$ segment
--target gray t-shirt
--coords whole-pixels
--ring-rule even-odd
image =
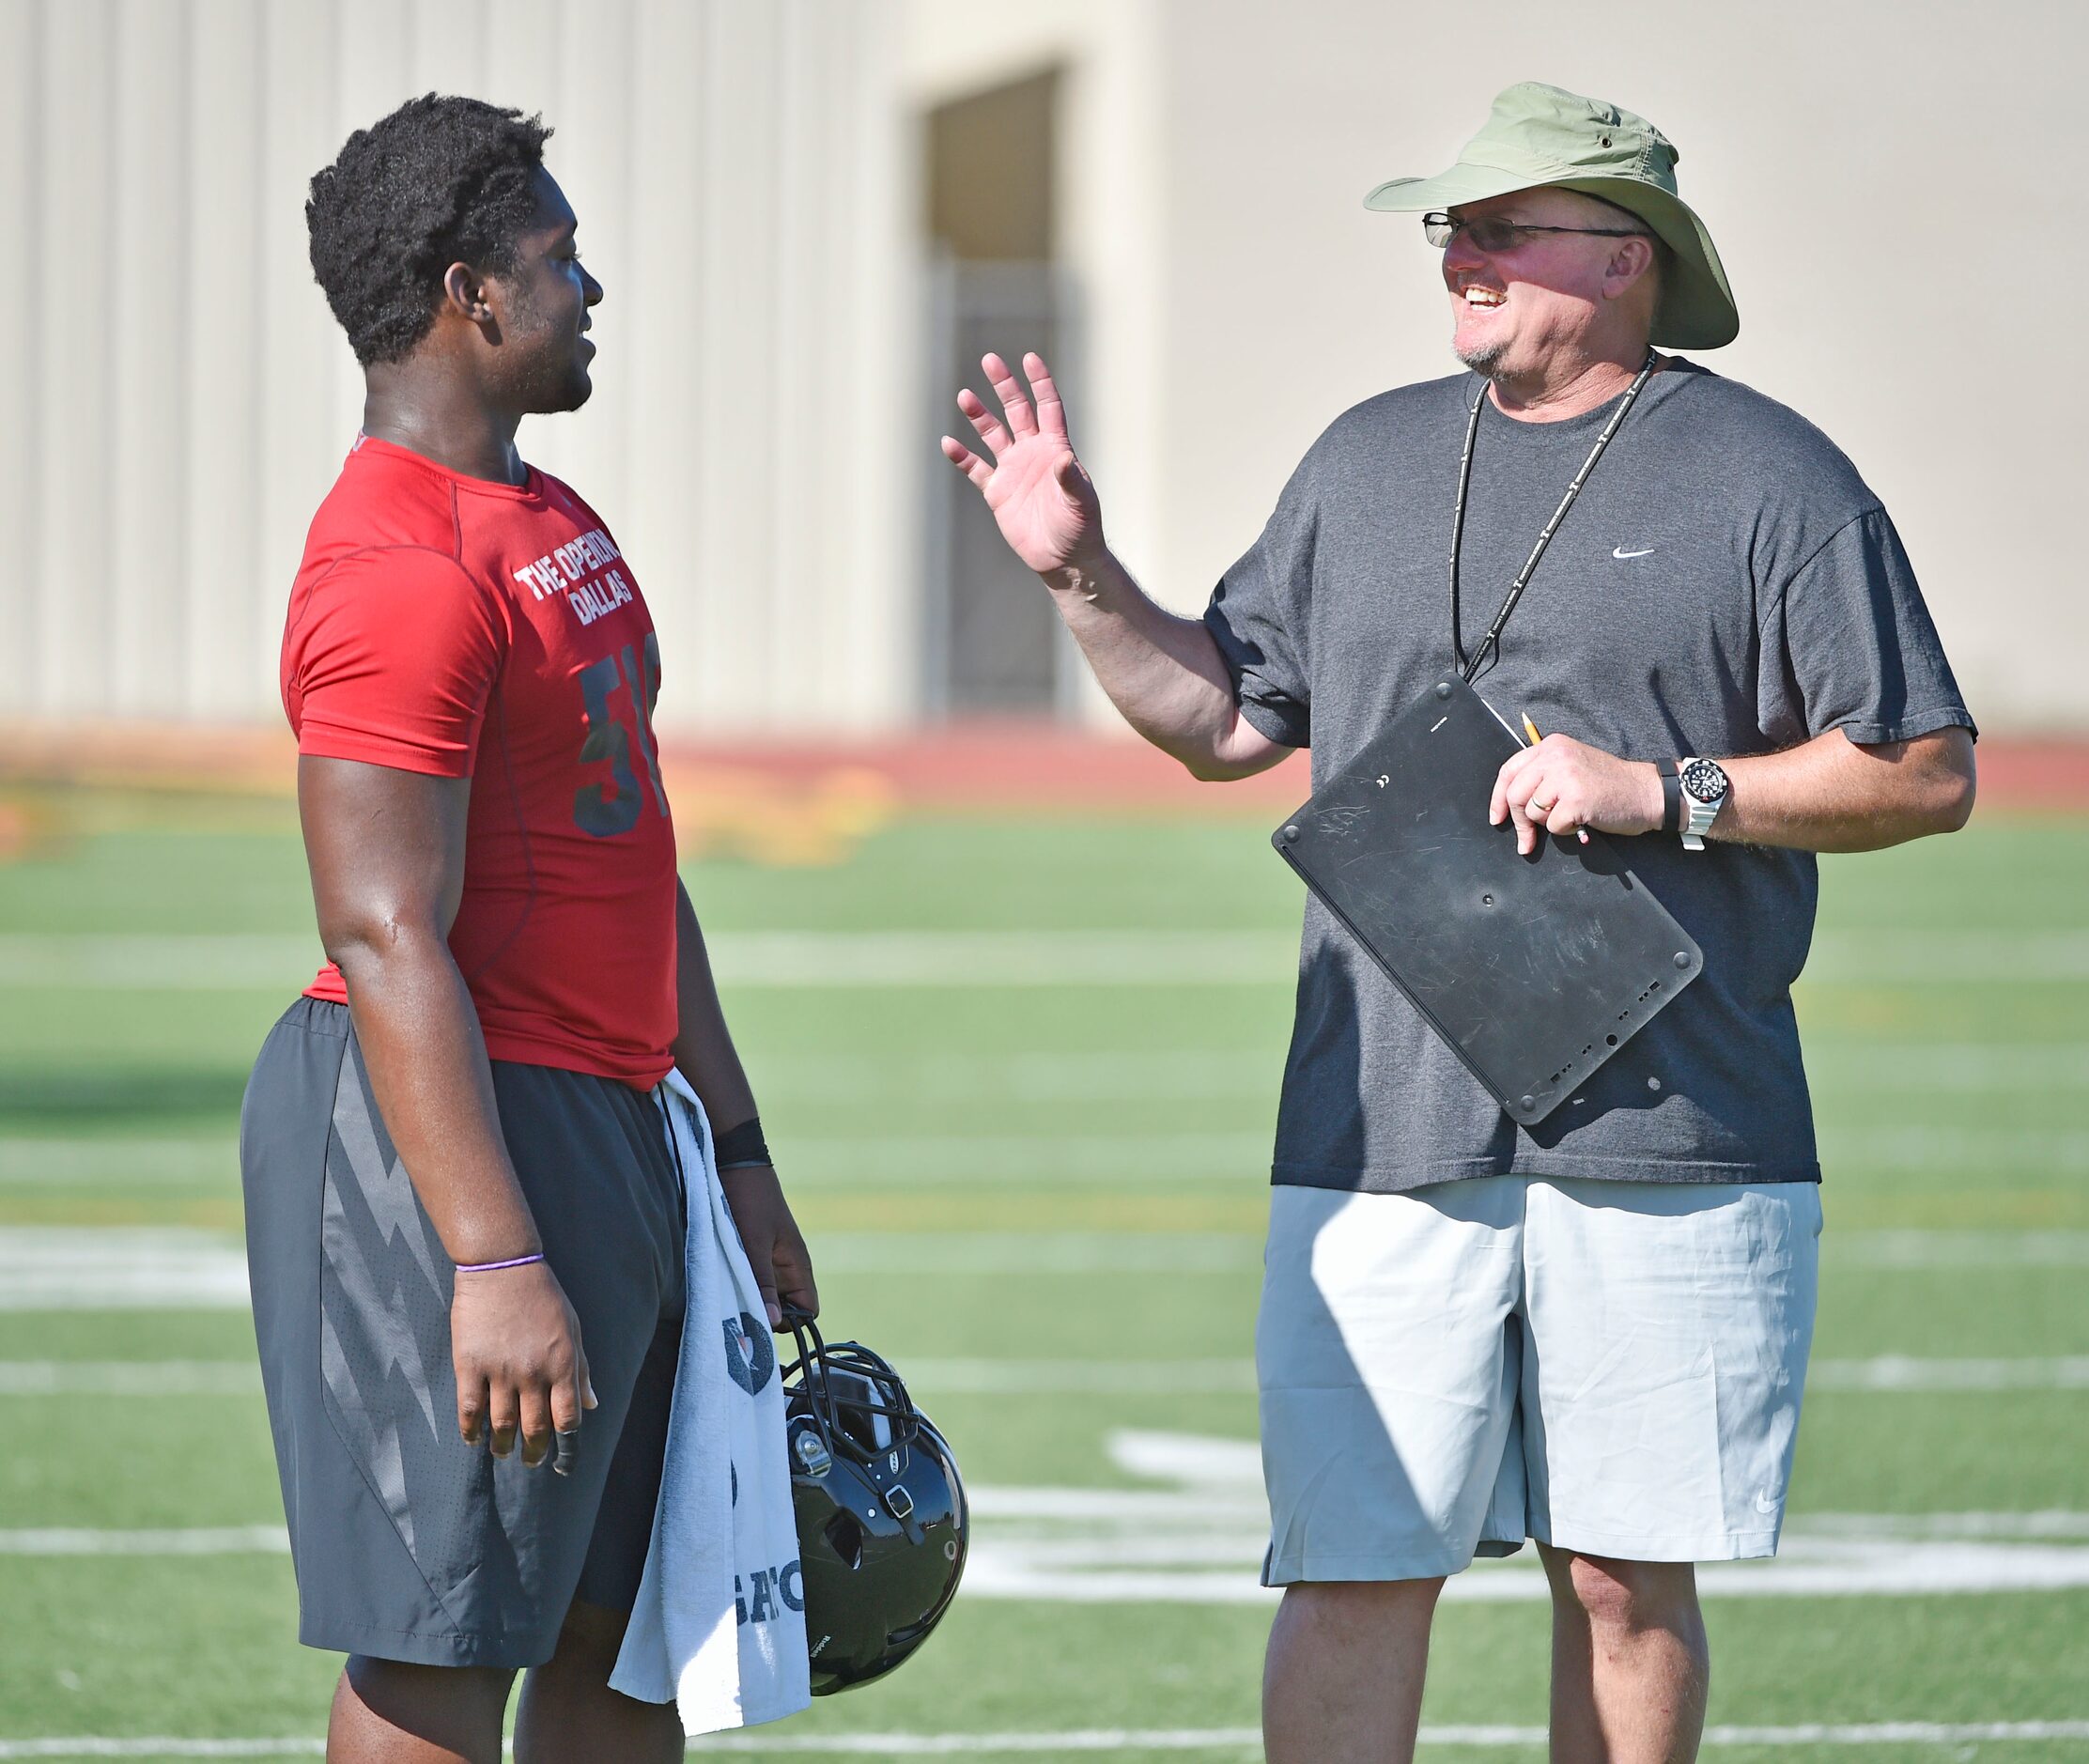
[[[1891,519],[1843,454],[1797,414],[1735,381],[1678,363],[1651,379],[1552,542],[1477,689],[1514,727],[1521,717],[1630,759],[1771,753],[1834,729],[1870,745],[1972,723]],[[1705,972],[1547,1120],[1526,1130],[1509,1119],[1317,899],[1307,900],[1295,1020],[1278,1121],[1273,1178],[1277,1184],[1382,1191],[1492,1173],[1704,1183],[1819,1180],[1816,1141],[1789,989],[1809,951],[1818,886],[1812,854],[1714,843],[1691,854],[1671,835],[1622,841],[1631,864],[1705,951]],[[1246,719],[1275,740],[1310,748],[1316,789],[1451,664],[1447,555],[1459,459],[1476,379],[1466,374],[1375,396],[1339,418],[1305,456],[1258,542],[1218,584],[1207,613]],[[1464,643],[1475,645],[1615,405],[1551,425],[1510,420],[1488,404],[1476,445],[1461,570]]]

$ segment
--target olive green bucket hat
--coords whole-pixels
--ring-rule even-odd
[[[1672,254],[1651,333],[1651,343],[1665,348],[1711,348],[1732,342],[1739,330],[1738,310],[1719,255],[1703,223],[1677,193],[1675,147],[1651,123],[1631,112],[1544,84],[1524,82],[1497,96],[1488,120],[1448,170],[1431,178],[1397,178],[1377,186],[1364,200],[1368,209],[1398,212],[1445,209],[1540,186],[1565,188],[1601,198],[1643,220]]]

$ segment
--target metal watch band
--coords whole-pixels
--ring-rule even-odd
[[[1704,834],[1710,828],[1725,800],[1727,790],[1723,789],[1718,797],[1707,802],[1687,791],[1681,791],[1686,813],[1681,832],[1681,843],[1686,850],[1699,851],[1704,848]],[[1695,763],[1697,756],[1684,756],[1679,763],[1679,774],[1685,772]],[[1725,778],[1724,769],[1713,766]]]

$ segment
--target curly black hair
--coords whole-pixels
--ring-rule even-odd
[[[409,354],[431,328],[440,301],[441,273],[459,260],[497,273],[513,268],[516,239],[536,213],[533,186],[550,131],[537,116],[472,99],[430,93],[410,101],[371,127],[352,133],[333,163],[313,176],[306,209],[313,272],[363,365],[395,361]]]

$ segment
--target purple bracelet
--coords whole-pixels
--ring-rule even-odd
[[[477,1273],[502,1271],[544,1261],[546,1256],[541,1252],[518,1258],[477,1264],[456,1264],[456,1273]]]

